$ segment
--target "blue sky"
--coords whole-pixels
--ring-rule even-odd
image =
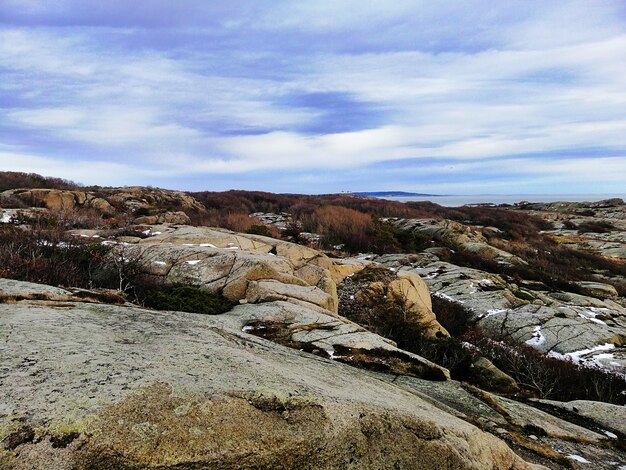
[[[412,1],[318,0],[314,1],[206,0],[167,1],[3,0],[0,4],[0,170],[35,172],[97,185],[149,185],[192,190],[257,189],[278,192],[320,193],[347,190],[401,190],[445,194],[626,193],[626,3],[622,0],[487,1],[483,0]]]

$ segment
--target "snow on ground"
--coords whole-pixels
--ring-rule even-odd
[[[455,299],[446,294],[442,292],[438,291],[439,292],[434,292],[432,295],[446,300],[460,304],[464,304],[464,302],[460,300]]]
[[[573,362],[578,364],[582,362],[590,362],[599,367],[605,367],[604,362],[614,358],[614,355],[610,353],[595,354],[591,357],[587,357],[594,353],[602,351],[609,351],[615,349],[615,345],[610,343],[605,343],[605,344],[573,352],[562,354],[552,351],[547,356],[564,360],[570,360]]]
[[[508,311],[508,309],[492,309],[487,311],[486,315],[479,317],[482,318],[486,318],[500,314]]]
[[[190,260],[186,261],[187,264],[192,265],[192,266],[197,264],[200,263],[200,260]]]
[[[583,318],[587,320],[592,321],[599,324],[605,325],[607,324],[603,321],[595,317],[604,311],[608,311],[608,309],[590,307],[590,308],[583,311],[584,312],[579,312],[579,317]]]
[[[534,328],[533,335],[533,337],[525,342],[527,344],[531,346],[536,347],[541,345],[545,343],[546,339],[542,332],[541,331],[541,326],[539,325]]]
[[[583,457],[575,454],[569,454],[567,457],[570,459],[574,460],[581,463],[592,463]]]

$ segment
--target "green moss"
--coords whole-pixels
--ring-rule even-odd
[[[164,286],[154,287],[144,292],[142,296],[146,307],[153,308],[159,310],[170,310],[213,315],[224,313],[232,309],[235,303],[226,299],[221,295],[205,291],[196,286],[178,283],[168,286]]]

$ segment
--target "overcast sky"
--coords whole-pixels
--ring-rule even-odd
[[[259,189],[277,192],[321,193],[348,190],[399,190],[445,194],[626,193],[626,2],[622,0],[445,0],[412,1],[322,0],[309,1],[213,0],[0,0],[0,170],[35,172],[75,180],[86,184],[117,185],[141,184],[192,190]]]

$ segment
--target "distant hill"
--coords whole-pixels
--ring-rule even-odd
[[[37,188],[49,189],[72,190],[79,188],[79,184],[65,179],[53,177],[46,177],[35,173],[13,172],[0,172],[0,191],[12,189]]]
[[[439,196],[434,194],[421,193],[417,193],[398,191],[381,191],[379,192],[354,192],[353,194],[364,196],[381,197],[422,197]]]

